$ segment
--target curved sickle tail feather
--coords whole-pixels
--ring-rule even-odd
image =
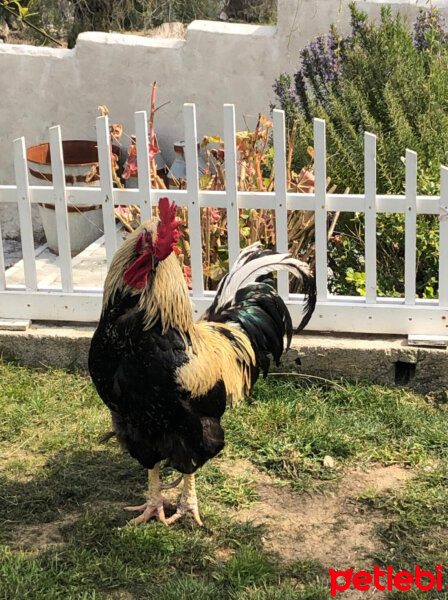
[[[270,366],[269,353],[278,364],[284,349],[284,338],[286,335],[288,350],[293,332],[290,314],[284,302],[273,286],[273,281],[267,277],[274,271],[288,271],[302,281],[305,298],[303,317],[296,331],[301,331],[309,321],[316,305],[316,291],[315,280],[307,264],[289,255],[263,249],[260,243],[255,243],[243,251],[231,270],[220,282],[214,301],[202,318],[209,321],[230,323],[237,326],[244,331],[249,338],[255,351],[257,365],[266,374]]]
[[[314,276],[310,274],[309,268],[307,272],[302,274],[302,284],[305,297],[302,319],[294,333],[299,333],[307,326],[314,312],[316,305],[317,292],[316,289],[316,282]]]

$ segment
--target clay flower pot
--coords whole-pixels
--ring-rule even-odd
[[[62,141],[65,172],[66,186],[89,187],[98,187],[100,179],[98,165],[97,141],[74,140]],[[102,206],[96,205],[75,207],[68,205],[68,214],[71,250],[72,256],[79,253],[103,234]],[[30,176],[30,183],[34,185],[52,185],[53,178],[52,174],[49,143],[43,143],[27,148],[27,157]],[[58,248],[55,207],[53,203],[51,201],[39,205],[39,211],[48,245],[54,251],[58,254]],[[119,153],[119,148],[114,147],[114,152]]]

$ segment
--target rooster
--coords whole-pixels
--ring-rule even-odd
[[[174,249],[181,234],[176,216],[176,205],[163,197],[159,203],[159,216],[142,224],[126,239],[113,258],[105,283],[101,318],[92,339],[89,356],[89,370],[96,389],[111,412],[113,431],[121,445],[148,471],[148,490],[146,503],[126,509],[141,512],[131,523],[142,523],[154,517],[168,525],[190,512],[198,525],[202,525],[195,488],[195,471],[224,448],[224,433],[220,421],[227,403],[231,404],[249,394],[260,373],[267,374],[271,355],[277,364],[284,350],[284,336],[289,347],[292,335],[292,321],[286,306],[267,277],[273,271],[287,270],[302,280],[307,298],[299,331],[308,323],[315,306],[315,282],[307,265],[289,255],[265,250],[257,242],[243,250],[231,270],[221,281],[212,304],[198,322],[194,323],[188,289]],[[183,478],[183,488],[176,512],[169,519],[165,515],[166,501],[162,494],[163,489],[177,485]],[[171,486],[162,486],[159,475],[160,462],[164,460],[182,475]]]

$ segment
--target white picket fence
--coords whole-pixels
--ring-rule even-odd
[[[61,321],[90,322],[98,320],[101,307],[102,289],[74,287],[66,205],[102,205],[106,253],[109,264],[117,248],[115,205],[139,205],[143,220],[150,218],[159,198],[165,196],[188,208],[188,224],[191,235],[192,300],[195,314],[199,316],[211,302],[214,292],[204,292],[201,233],[201,206],[227,209],[229,256],[232,264],[239,253],[239,209],[275,209],[277,250],[287,251],[287,210],[315,211],[316,278],[318,299],[316,311],[309,326],[309,330],[347,332],[448,335],[448,168],[442,167],[440,197],[417,196],[417,155],[410,150],[406,150],[406,192],[404,196],[376,195],[376,136],[365,133],[365,194],[326,194],[326,147],[325,122],[317,118],[314,123],[315,173],[315,193],[288,193],[286,178],[285,125],[284,111],[274,110],[273,119],[275,191],[262,193],[240,192],[237,188],[237,162],[235,138],[235,112],[233,104],[224,105],[224,138],[226,157],[226,191],[199,191],[196,110],[194,104],[184,104],[184,113],[187,190],[152,190],[149,170],[147,114],[143,111],[135,113],[135,127],[139,160],[139,189],[116,189],[113,185],[110,155],[109,123],[107,117],[97,118],[97,136],[101,177],[100,188],[66,187],[62,151],[60,126],[50,128],[50,139],[53,186],[29,186],[24,137],[14,141],[15,185],[0,186],[0,203],[18,203],[23,252],[25,285],[7,286],[2,245],[0,243],[0,317]],[[329,211],[364,212],[366,225],[365,253],[366,297],[330,296],[327,291],[327,215]],[[376,213],[405,213],[405,295],[404,299],[376,297]],[[61,275],[61,288],[49,287],[39,283],[36,272],[31,213],[31,204],[55,202]],[[416,217],[419,213],[440,215],[439,300],[416,299]],[[300,295],[289,294],[286,274],[279,276],[279,292],[286,301],[295,323],[299,322],[303,300]]]

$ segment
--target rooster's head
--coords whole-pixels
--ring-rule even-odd
[[[178,228],[185,222],[176,220],[177,207],[175,203],[171,203],[167,197],[159,199],[159,219],[153,219],[143,224],[137,231],[133,239],[134,249],[132,261],[124,272],[123,279],[129,286],[135,289],[142,289],[146,284],[150,273],[154,271],[159,263],[167,258],[173,251],[182,233]]]
[[[161,198],[159,202],[159,217],[144,222],[127,238],[115,254],[109,269],[104,286],[103,311],[127,295],[138,296],[138,306],[144,313],[144,326],[149,329],[160,317],[164,331],[169,327],[177,327],[183,331],[188,331],[192,323],[191,306],[188,289],[180,264],[173,252],[181,235],[179,228],[184,222],[176,219],[177,207],[166,198]]]

